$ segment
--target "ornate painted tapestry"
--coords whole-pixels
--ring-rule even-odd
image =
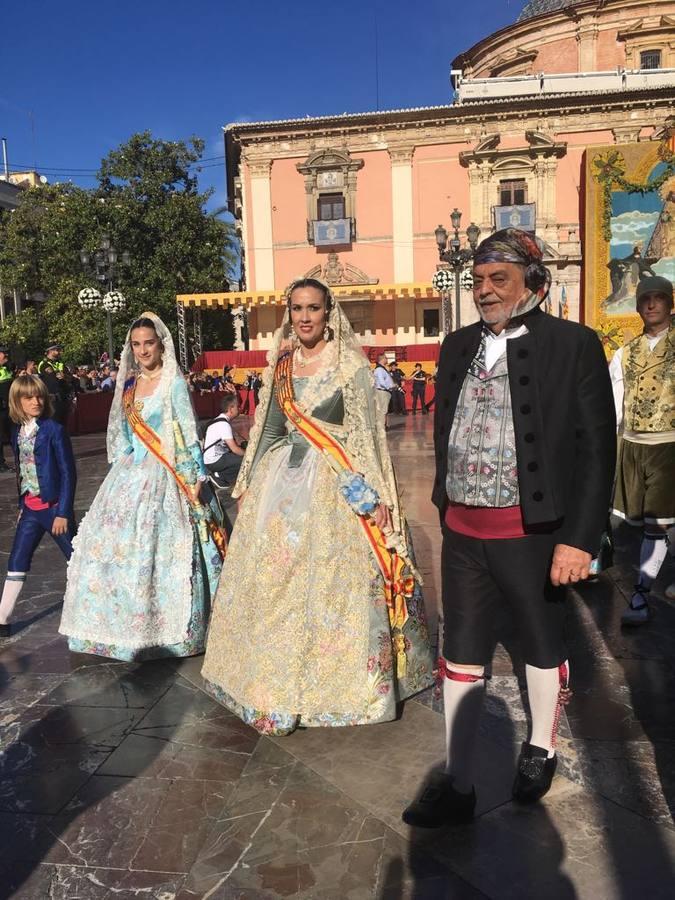
[[[608,356],[641,331],[641,322],[635,310],[635,295],[639,279],[651,275],[661,275],[675,282],[675,126],[669,125],[652,141],[589,148],[586,157],[585,322],[598,330]]]

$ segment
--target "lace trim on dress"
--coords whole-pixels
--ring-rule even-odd
[[[335,383],[332,388],[342,387],[345,411],[344,422],[344,444],[356,469],[376,491],[381,499],[392,511],[393,533],[388,535],[389,545],[408,561],[412,558],[407,545],[405,523],[384,429],[386,409],[379,404],[369,363],[347,318],[340,306],[333,298],[328,324],[333,336],[334,348]],[[288,309],[282,325],[275,334],[272,348],[268,354],[268,365],[263,374],[263,383],[248,446],[232,496],[236,498],[248,489],[252,466],[268,414],[274,383],[274,370],[280,354],[290,347],[292,331]],[[303,393],[299,400],[307,411],[315,401]]]

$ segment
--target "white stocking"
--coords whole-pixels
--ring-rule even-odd
[[[665,534],[658,536],[645,534],[642,541],[640,551],[640,567],[639,584],[647,589],[651,588],[653,582],[658,575],[667,553],[668,545]]]
[[[455,680],[453,676],[467,677],[468,673],[454,670],[449,665],[446,670],[449,676],[443,675],[443,691],[446,733],[446,771],[453,776],[453,786],[459,793],[470,793],[474,783],[474,751],[485,691],[485,682],[482,669],[472,669],[470,674],[478,676],[475,680]]]
[[[14,572],[8,572],[0,601],[0,624],[7,624],[13,612],[15,605],[17,599],[25,582],[26,573]]]
[[[532,720],[530,743],[548,751],[549,758],[554,755],[560,709],[561,676],[559,667],[544,669],[537,668],[528,664],[526,668],[526,678],[529,702]],[[569,678],[569,663],[562,664],[567,667],[567,681]]]

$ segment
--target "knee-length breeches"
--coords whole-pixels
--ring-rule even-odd
[[[68,561],[72,553],[72,539],[74,531],[73,523],[69,522],[68,530],[65,534],[53,535],[51,530],[57,513],[56,506],[41,510],[33,510],[24,506],[15,534],[8,562],[8,571],[21,572],[29,572],[33,555],[45,533],[49,533],[61,550]]]
[[[566,592],[564,588],[554,587],[550,580],[550,568],[556,539],[553,534],[534,534],[519,538],[483,540],[462,535],[443,526],[442,569],[442,593],[444,617],[444,633],[443,654],[446,660],[464,665],[486,665],[490,663],[495,644],[495,626],[500,608],[506,605],[513,615],[524,659],[528,664],[541,668],[554,668],[566,659],[564,643],[565,603]]]

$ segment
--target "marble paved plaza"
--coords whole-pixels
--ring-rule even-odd
[[[569,620],[573,698],[562,724],[559,773],[544,803],[527,810],[509,801],[515,758],[527,725],[521,702],[522,666],[506,620],[493,668],[478,760],[478,816],[472,825],[419,834],[401,824],[400,812],[429,770],[443,759],[444,729],[440,706],[430,691],[405,705],[399,722],[378,726],[300,731],[286,738],[261,737],[203,693],[200,676],[201,659],[131,665],[72,655],[57,632],[65,577],[64,562],[50,540],[37,552],[12,636],[0,644],[0,897],[60,900],[104,898],[212,898],[326,900],[574,900],[665,900],[675,895],[675,607],[663,599],[663,587],[675,578],[672,559],[657,584],[658,602],[653,622],[636,633],[621,632],[619,616],[634,577],[635,536],[619,529],[616,566],[598,582],[570,593]],[[434,612],[438,594],[439,528],[429,498],[433,457],[429,417],[394,419],[389,435],[426,585],[427,606]],[[103,435],[75,440],[80,477],[76,512],[84,514],[106,469]],[[15,520],[14,476],[0,476],[0,553],[4,572]]]

